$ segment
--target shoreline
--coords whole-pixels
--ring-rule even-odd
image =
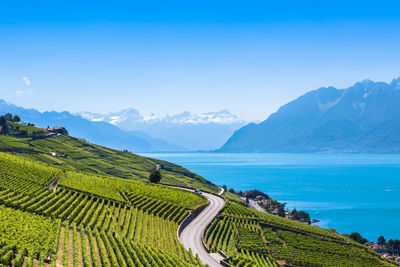
[[[400,181],[396,183],[400,173],[400,155],[349,155],[343,158],[336,155],[326,155],[321,161],[316,154],[302,156],[290,154],[277,158],[270,154],[249,154],[247,158],[243,158],[243,154],[231,154],[227,155],[212,153],[189,154],[185,153],[156,154],[144,153],[140,155],[160,158],[180,165],[202,176],[216,184],[222,185],[226,184],[229,188],[233,187],[237,190],[246,190],[257,189],[268,194],[271,198],[287,203],[287,207],[307,211],[312,218],[322,221],[316,224],[326,228],[331,227],[342,233],[360,232],[367,240],[375,241],[378,236],[383,235],[388,238],[399,238],[396,228],[397,221],[400,225],[400,217],[396,216],[397,207],[400,203],[400,198],[395,197],[400,193]],[[373,191],[364,192],[365,181],[376,182],[377,186],[371,186]],[[387,227],[381,229],[372,228],[372,224],[383,224]],[[319,177],[324,177],[323,189],[320,189]],[[390,180],[378,177],[387,177],[388,175],[395,177]],[[296,163],[296,167],[287,167],[287,164]],[[354,192],[346,192],[355,188]],[[316,217],[315,212],[321,212]],[[348,181],[350,178],[355,181]]]

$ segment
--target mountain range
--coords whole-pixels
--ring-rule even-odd
[[[128,133],[111,124],[103,122],[92,122],[70,113],[66,111],[62,112],[57,112],[53,111],[47,112],[40,112],[35,109],[28,109],[11,104],[0,99],[0,114],[8,113],[18,114],[23,122],[34,123],[36,126],[44,128],[48,126],[64,126],[72,136],[85,138],[90,142],[100,144],[118,149],[123,149],[142,152],[164,150],[174,150],[177,148],[171,145],[166,142],[152,138],[148,136],[143,136],[142,134]]]
[[[301,153],[305,152],[330,153],[400,153],[400,77],[388,83],[365,80],[345,89],[337,89],[333,87],[324,87],[307,93],[293,101],[283,106],[275,113],[259,124],[251,123],[237,130],[229,140],[217,151],[222,152],[290,152]]]
[[[227,110],[223,110],[218,112],[212,112],[196,115],[186,111],[182,113],[174,115],[156,116],[153,114],[146,116],[141,115],[140,112],[134,109],[125,109],[117,112],[103,114],[97,113],[83,112],[75,114],[94,122],[106,122],[116,126],[130,133],[141,132],[158,139],[164,140],[170,144],[173,144],[185,150],[210,150],[215,149],[223,145],[230,136],[238,129],[247,123],[231,113]]]
[[[72,136],[85,138],[90,142],[122,150],[124,149],[136,152],[153,152],[203,150],[209,150],[218,148],[232,135],[234,131],[245,124],[235,116],[225,110],[220,112],[208,113],[200,115],[193,115],[187,112],[172,116],[157,117],[153,115],[148,117],[142,117],[137,110],[131,109],[127,109],[112,113],[100,114],[86,112],[74,114],[67,111],[61,112],[49,111],[51,112],[40,112],[35,109],[29,109],[17,106],[0,99],[0,114],[10,113],[19,115],[23,122],[33,123],[37,126],[44,128],[48,126],[64,126]]]

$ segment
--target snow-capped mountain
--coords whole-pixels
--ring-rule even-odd
[[[126,131],[142,131],[153,137],[162,139],[174,145],[191,150],[208,150],[215,149],[221,145],[232,135],[234,131],[247,123],[226,110],[201,114],[192,114],[187,111],[174,115],[157,116],[153,114],[148,116],[142,115],[136,109],[124,109],[120,111],[103,114],[87,112],[83,112],[76,114],[90,121],[102,122],[106,122],[114,125]]]
[[[84,118],[93,121],[101,121],[110,123],[118,126],[118,125],[130,123],[153,123],[166,122],[178,124],[199,124],[216,123],[223,124],[242,123],[243,121],[239,119],[236,115],[231,114],[228,110],[224,110],[217,112],[212,112],[196,115],[186,111],[179,114],[173,115],[157,116],[153,114],[149,116],[142,116],[137,110],[133,109],[124,109],[118,112],[114,112],[103,114],[97,113],[83,112],[77,114]]]
[[[22,121],[32,123],[40,127],[55,126],[61,126],[66,127],[71,136],[79,137],[83,137],[90,142],[118,149],[127,149],[136,152],[149,152],[172,151],[180,151],[184,149],[170,144],[162,140],[154,138],[142,132],[138,131],[127,132],[114,125],[105,122],[92,117],[92,121],[83,118],[72,114],[66,111],[62,112],[57,112],[53,111],[47,112],[40,112],[34,109],[28,109],[8,103],[0,99],[0,114],[10,113],[19,115]]]

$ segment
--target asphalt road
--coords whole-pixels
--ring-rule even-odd
[[[207,251],[204,247],[202,243],[202,235],[207,226],[208,226],[218,213],[225,203],[223,198],[207,193],[203,192],[203,194],[209,201],[209,205],[198,215],[196,219],[191,222],[182,232],[180,237],[181,241],[185,247],[187,249],[191,248],[194,255],[198,254],[203,264],[207,264],[211,267],[218,266],[218,267],[223,266],[209,255]]]

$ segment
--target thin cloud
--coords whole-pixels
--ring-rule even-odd
[[[30,84],[31,86],[31,82],[28,77],[23,76],[22,79],[24,80],[25,84],[29,86]]]
[[[31,96],[34,95],[34,91],[32,90],[16,90],[15,93],[17,97]]]

